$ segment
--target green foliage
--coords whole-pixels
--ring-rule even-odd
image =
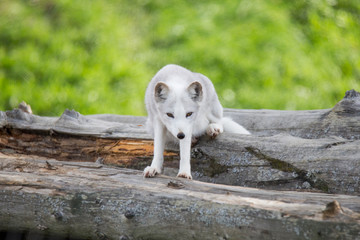
[[[175,63],[206,75],[213,81],[224,107],[240,108],[301,109],[330,108],[342,98],[346,90],[353,89],[360,90],[360,7],[358,0],[299,0],[295,1],[277,0],[268,1],[262,0],[247,1],[229,0],[220,1],[148,0],[89,0],[85,1],[57,0],[1,0],[0,5],[0,110],[7,110],[15,107],[23,100],[29,103],[37,115],[60,115],[66,108],[75,109],[83,114],[106,113],[141,115],[145,114],[143,98],[147,83],[160,68],[169,63]]]

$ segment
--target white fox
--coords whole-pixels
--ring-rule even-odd
[[[151,165],[144,169],[144,177],[153,177],[157,174],[161,173],[163,162],[163,155],[165,144],[169,140],[180,141],[180,166],[178,176],[183,178],[192,179],[190,161],[190,152],[192,140],[206,133],[213,138],[224,131],[229,132],[243,134],[250,134],[246,129],[228,118],[223,118],[223,109],[220,103],[212,82],[205,76],[201,74],[192,72],[180,66],[174,65],[165,65],[153,78],[148,85],[145,96],[145,101],[148,114],[146,125],[148,130],[154,137],[154,156]]]

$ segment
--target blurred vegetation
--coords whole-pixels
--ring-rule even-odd
[[[346,90],[355,89],[360,91],[360,0],[298,0],[294,1],[280,0],[222,0],[195,1],[185,0],[38,0],[0,0],[0,110],[10,110],[24,100],[32,106],[34,113],[41,115],[59,115],[67,108],[77,110],[83,114],[106,113],[145,115],[143,97],[147,84],[155,73],[163,66],[169,63],[175,63],[208,76],[214,83],[224,107],[236,108],[303,109],[330,108],[343,97]]]

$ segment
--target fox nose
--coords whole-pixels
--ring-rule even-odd
[[[180,139],[184,139],[185,138],[185,134],[182,132],[181,132],[177,134],[177,138]]]

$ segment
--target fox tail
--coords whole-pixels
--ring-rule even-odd
[[[251,133],[242,126],[235,122],[230,118],[226,117],[225,116],[222,120],[223,128],[224,128],[224,132],[234,133],[241,134],[245,134],[250,135]]]

